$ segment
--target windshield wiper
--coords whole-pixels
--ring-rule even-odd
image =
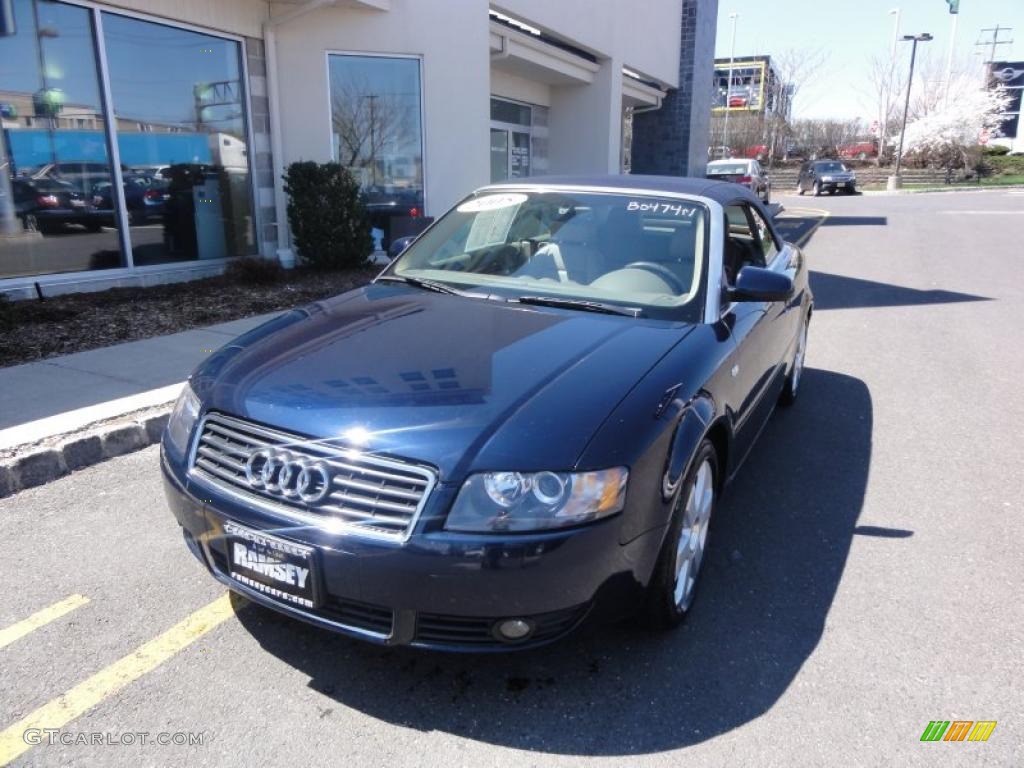
[[[441,282],[431,280],[422,278],[394,275],[384,275],[377,278],[375,282],[385,281],[405,283],[420,288],[440,293],[464,296],[464,293]]]
[[[522,304],[546,306],[607,314],[621,315],[633,317],[639,317],[643,314],[641,308],[627,307],[597,301],[547,296],[519,296],[515,301]]]

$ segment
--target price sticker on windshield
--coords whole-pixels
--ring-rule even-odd
[[[467,252],[490,246],[501,245],[506,242],[511,226],[522,203],[527,200],[526,194],[510,193],[487,196],[468,201],[457,208],[460,213],[476,213],[464,247]]]
[[[672,216],[684,218],[692,218],[697,214],[697,209],[693,207],[681,204],[653,201],[630,201],[627,205],[626,210],[657,215],[668,216]]]

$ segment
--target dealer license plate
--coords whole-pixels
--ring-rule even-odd
[[[306,608],[315,608],[318,603],[316,584],[316,554],[314,548],[296,543],[244,527],[229,521],[223,525],[228,552],[229,576],[241,584],[282,602]]]

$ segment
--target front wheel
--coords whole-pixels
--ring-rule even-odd
[[[706,546],[711,518],[715,507],[718,471],[717,454],[711,442],[705,439],[695,454],[686,481],[682,483],[673,503],[672,520],[649,587],[644,608],[644,623],[653,628],[668,629],[678,625],[691,610]]]
[[[813,193],[815,197],[819,197],[822,193],[822,188],[820,183],[816,181],[813,185]]]
[[[793,362],[790,372],[786,379],[779,400],[780,405],[789,406],[795,402],[798,394],[806,353],[809,319],[805,319],[801,327]]]

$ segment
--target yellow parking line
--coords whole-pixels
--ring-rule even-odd
[[[0,733],[0,765],[6,765],[29,749],[23,738],[27,729],[59,729],[152,670],[233,615],[230,595],[226,594],[197,611],[167,631],[32,712]]]
[[[77,608],[88,603],[90,599],[79,594],[74,594],[62,600],[33,614],[27,618],[8,627],[0,630],[0,650],[27,635],[31,632],[55,620]]]

